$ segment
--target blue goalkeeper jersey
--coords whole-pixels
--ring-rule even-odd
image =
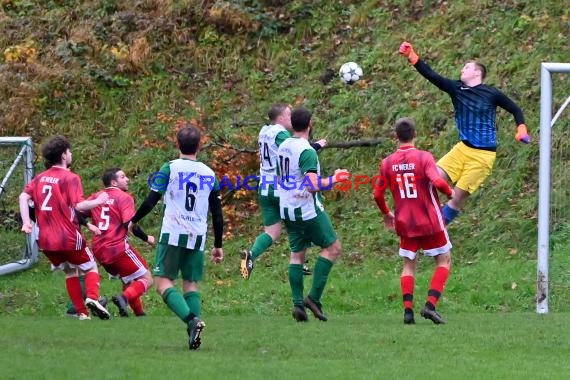
[[[514,117],[516,125],[524,124],[524,117],[520,108],[509,98],[495,87],[483,84],[472,87],[466,86],[459,80],[454,80],[443,77],[435,72],[423,60],[418,60],[415,67],[419,73],[450,96],[454,107],[456,125],[459,131],[459,138],[467,145],[474,148],[495,151],[497,146],[497,135],[495,119],[496,115],[496,108],[500,107],[511,113]]]

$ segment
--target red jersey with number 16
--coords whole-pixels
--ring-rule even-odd
[[[81,180],[79,176],[67,169],[55,166],[37,175],[37,176],[25,186],[24,192],[31,196],[34,203],[36,219],[39,230],[39,237],[38,244],[40,249],[46,251],[66,251],[81,250],[85,245],[85,241],[79,230],[79,225],[74,208],[76,204],[84,200]]]
[[[452,188],[444,181],[438,173],[435,161],[431,153],[411,147],[402,147],[382,161],[380,168],[380,175],[384,182],[384,188],[389,187],[394,200],[395,229],[398,236],[411,237],[426,236],[435,234],[444,230],[445,225],[436,188],[450,196]],[[377,187],[376,192],[380,191]]]
[[[87,199],[91,200],[94,199],[103,192],[107,192],[109,198],[105,204],[96,207],[91,210],[91,217],[94,225],[98,227],[102,234],[94,236],[92,242],[93,250],[96,258],[103,264],[114,262],[114,258],[117,254],[124,253],[128,247],[128,231],[125,225],[131,220],[135,213],[135,206],[133,197],[128,193],[116,187],[110,187],[92,195]]]

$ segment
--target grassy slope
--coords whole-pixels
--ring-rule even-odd
[[[501,6],[479,1],[437,3],[425,0],[423,7],[408,1],[315,1],[311,7],[296,0],[285,6],[263,8],[250,1],[223,3],[205,13],[190,1],[148,0],[129,7],[113,1],[87,2],[73,12],[67,1],[51,1],[41,8],[24,1],[5,2],[1,14],[0,48],[34,42],[38,58],[26,64],[7,63],[1,66],[2,105],[1,134],[6,135],[31,135],[38,141],[56,132],[68,135],[75,144],[75,169],[83,176],[86,193],[96,190],[102,168],[120,164],[132,177],[132,189],[139,200],[146,194],[146,176],[177,151],[167,141],[176,119],[196,119],[214,136],[224,136],[233,146],[254,148],[253,139],[269,105],[276,100],[305,105],[315,110],[317,134],[333,141],[384,136],[387,141],[376,147],[324,151],[321,155],[325,173],[344,166],[354,173],[374,174],[379,160],[391,151],[390,127],[396,117],[412,115],[421,127],[418,145],[440,157],[457,141],[449,98],[421,78],[396,52],[400,42],[407,38],[440,73],[454,78],[465,60],[478,57],[490,68],[488,82],[499,86],[522,106],[532,135],[538,139],[539,66],[541,61],[564,61],[565,37],[569,36],[569,11],[554,1],[503,2]],[[510,114],[498,113],[500,148],[494,171],[484,187],[470,200],[467,212],[450,227],[456,265],[446,293],[446,306],[455,310],[532,310],[534,295],[538,145],[523,146],[513,141],[514,129]],[[354,311],[399,310],[398,279],[399,261],[394,255],[397,239],[383,230],[368,188],[329,196],[327,206],[345,248],[345,259],[333,272],[328,300],[339,313]],[[250,244],[259,230],[260,220],[257,214],[246,215],[246,219],[234,227],[226,248],[228,259],[222,266],[209,269],[205,301],[206,308],[220,313],[281,312],[288,308],[285,269],[286,239],[259,263],[253,280],[242,285],[236,271],[237,251]],[[63,295],[52,303],[51,280],[44,263],[35,270],[0,280],[6,296],[0,299],[5,311],[31,313],[36,309],[58,314]],[[335,70],[350,59],[363,65],[367,79],[359,86],[345,87],[335,78],[326,85],[318,79],[329,69]],[[568,311],[569,303],[555,294],[565,292],[566,258],[560,253],[552,272],[555,308]],[[418,280],[418,294],[424,293],[431,267],[425,264]],[[568,93],[568,79],[560,75],[555,82],[558,99]],[[146,55],[135,49],[135,41],[144,36],[150,50]],[[242,209],[245,201],[226,200],[226,209]],[[254,124],[238,131],[231,126],[235,121]],[[158,218],[148,217],[146,226],[156,231]],[[129,58],[120,55],[120,46],[131,46]],[[214,151],[206,151],[204,160],[215,163]],[[559,253],[569,249],[561,237],[558,241]],[[38,301],[22,307],[24,296]],[[282,283],[280,287],[268,286],[276,277]],[[147,302],[161,304],[153,294]],[[150,250],[140,248],[151,259]]]

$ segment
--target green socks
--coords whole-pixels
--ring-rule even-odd
[[[184,294],[184,298],[189,309],[191,314],[195,316],[199,317],[201,313],[201,302],[200,293],[196,291],[191,291],[189,292]]]
[[[313,283],[310,291],[309,296],[313,301],[320,302],[320,300],[327,282],[329,274],[333,266],[333,262],[321,256],[319,256],[316,261],[313,274]]]
[[[257,237],[251,249],[252,255],[252,259],[254,260],[258,257],[262,255],[273,243],[273,238],[272,240],[271,236],[264,232]]]
[[[168,288],[163,294],[162,297],[164,301],[167,305],[182,321],[186,323],[190,313],[190,310],[186,301],[181,292],[175,287]]]
[[[302,264],[290,264],[288,274],[289,272],[289,281],[292,293],[292,299],[294,305],[303,306],[304,297],[303,294],[303,268]]]

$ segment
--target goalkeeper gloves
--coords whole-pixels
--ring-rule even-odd
[[[531,143],[531,139],[527,131],[526,125],[524,124],[519,124],[517,128],[517,132],[515,136],[515,139],[520,142],[527,144]]]
[[[399,52],[402,56],[403,55],[408,58],[408,61],[413,65],[415,65],[419,59],[419,57],[415,52],[412,45],[409,42],[405,41],[400,45]]]

